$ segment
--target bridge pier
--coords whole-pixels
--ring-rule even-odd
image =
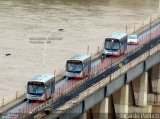
[[[138,106],[147,106],[147,100],[148,86],[148,72],[144,72],[144,73],[140,78],[140,84],[138,98]]]
[[[148,86],[152,89],[148,91],[150,92],[148,93],[160,93],[160,89],[158,88],[160,85],[160,80],[158,80],[160,76],[159,77],[160,73],[159,74],[160,69],[159,71],[160,67],[159,69],[160,65],[159,67],[160,64],[156,65],[154,65],[151,69],[150,68],[148,72],[149,72],[148,76],[149,74],[148,79],[149,77],[148,81],[149,80],[148,84],[152,86]]]
[[[99,119],[108,119],[109,107],[109,99],[110,98],[106,97],[101,101],[100,106],[100,112]]]
[[[158,64],[158,74],[157,81],[158,79],[157,84],[157,93],[160,94],[160,64]]]
[[[120,94],[120,103],[118,113],[120,114],[120,118],[125,118],[123,117],[124,115],[122,114],[127,114],[128,113],[129,103],[129,84],[127,84],[121,89]]]
[[[100,102],[91,108],[86,112],[85,112],[79,117],[77,118],[80,119],[115,119],[115,115],[114,104],[113,95],[108,96],[110,97],[106,97]]]
[[[114,105],[112,95],[109,97],[105,97],[100,103],[100,108],[99,113],[100,111],[99,119],[112,119],[114,116],[114,112],[115,114],[114,109]]]
[[[91,110],[87,112],[87,119],[112,119],[112,118],[114,119],[115,112],[114,111],[114,105],[113,101],[114,103],[113,99],[112,95],[108,97],[106,97],[100,102],[90,109]]]
[[[136,104],[135,94],[134,91],[133,81],[132,80],[129,84],[129,106],[130,104],[135,106]]]
[[[85,112],[78,118],[81,119],[87,119],[87,112]]]

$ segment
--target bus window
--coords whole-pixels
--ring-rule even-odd
[[[48,82],[45,83],[45,85],[47,89],[50,88],[51,84],[49,80]]]
[[[105,43],[105,48],[108,49],[112,49],[113,43],[111,40],[106,40]]]
[[[114,42],[112,49],[114,50],[118,50],[119,48],[119,44],[120,46],[119,42]]]
[[[37,95],[35,94],[39,95],[43,94],[45,92],[45,88],[44,84],[30,84],[29,82],[28,86],[27,93],[35,95]]]
[[[127,38],[126,37],[121,40],[121,45],[123,45],[127,44]]]
[[[82,63],[67,63],[67,71],[69,72],[73,72],[80,73],[82,70]]]

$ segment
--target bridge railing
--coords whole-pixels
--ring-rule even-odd
[[[22,96],[26,93],[26,90],[24,89],[20,91],[16,91],[16,93],[12,95],[6,96],[8,97],[2,98],[2,100],[0,102],[0,108],[13,101],[14,100],[15,100]]]
[[[140,29],[150,24],[151,23],[152,23],[160,18],[159,12],[158,14],[156,14],[153,16],[149,18],[134,26],[128,29],[126,28],[127,35],[128,34],[132,34],[139,30]]]
[[[135,66],[140,62],[144,61],[145,59],[159,50],[160,50],[160,46],[158,44],[158,46],[149,51],[149,54],[148,52],[140,56],[139,57],[128,64],[124,66],[120,65],[120,70],[117,71],[112,74],[108,77],[96,84],[92,87],[89,88],[89,90],[85,91],[88,93],[83,93],[79,95],[83,95],[82,97],[86,96],[87,95],[92,92],[93,94],[94,92],[94,90],[98,90],[101,87],[105,85],[119,76],[123,73],[127,72],[129,69]],[[141,38],[138,45],[136,45],[133,47],[128,47],[128,49],[125,55],[121,56],[117,58],[113,58],[110,60],[104,60],[101,64],[96,66],[92,68],[90,76],[93,77],[99,73],[105,70],[109,67],[110,67],[120,59],[131,53],[135,52],[138,48],[150,41],[159,36],[160,32],[160,28],[157,28],[156,30],[151,33],[152,37],[148,37],[148,34],[146,34],[146,36]],[[85,78],[84,80],[76,81],[68,84],[61,87],[58,92],[54,94],[52,99],[49,100],[42,104],[38,105],[35,106],[37,107],[32,107],[32,112],[34,112],[38,111],[38,110],[46,107],[55,101],[63,96],[67,95],[70,92],[83,83],[90,78]],[[91,88],[95,87],[94,88],[92,91]],[[67,104],[66,109],[68,106]],[[81,98],[81,96],[78,97]],[[72,105],[71,103],[70,105]],[[63,108],[64,110],[64,107]]]

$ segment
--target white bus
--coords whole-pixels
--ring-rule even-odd
[[[29,101],[30,102],[34,100],[44,101],[49,98],[50,98],[53,93],[54,93],[55,89],[55,79],[53,75],[43,74],[42,75],[38,75],[35,77],[30,81],[28,81],[27,86],[27,98]]]
[[[69,79],[82,79],[88,76],[89,76],[91,68],[91,57],[88,55],[77,55],[79,56],[75,56],[71,58],[66,61],[66,77]]]
[[[114,33],[112,34],[106,38],[105,39],[104,46],[104,50],[102,55],[103,57],[111,55],[120,55],[124,53],[127,48],[127,34],[125,33]]]

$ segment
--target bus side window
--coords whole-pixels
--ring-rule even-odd
[[[50,81],[46,82],[46,84],[47,90],[50,86]]]
[[[87,60],[86,63],[87,66],[89,64],[89,60]]]
[[[124,39],[121,40],[121,45],[125,44],[124,43]]]
[[[122,42],[123,46],[125,43],[125,39],[127,38],[123,38]]]
[[[86,65],[86,61],[84,61],[84,68]]]
[[[55,80],[53,78],[51,81],[51,86],[54,86],[55,84]]]

